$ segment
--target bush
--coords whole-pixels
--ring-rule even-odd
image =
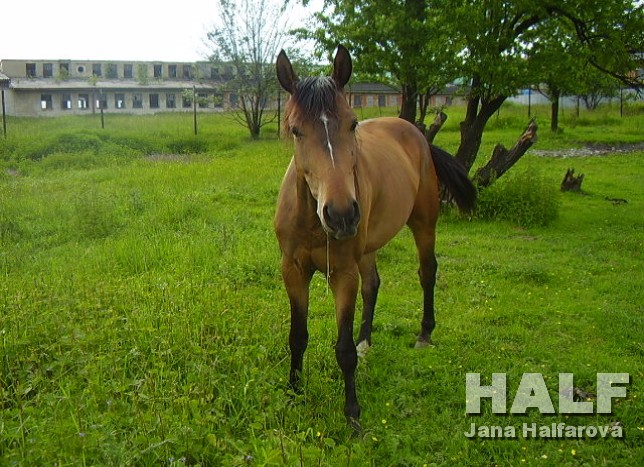
[[[525,171],[517,173],[511,173],[493,183],[488,187],[480,190],[477,214],[480,218],[491,220],[506,220],[525,227],[530,226],[545,226],[557,218],[560,201],[557,186],[540,174],[533,171]]]

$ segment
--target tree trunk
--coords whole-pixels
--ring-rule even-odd
[[[551,132],[557,132],[558,130],[559,105],[561,92],[557,89],[552,89],[551,96]]]
[[[407,84],[402,86],[402,103],[400,112],[399,117],[412,123],[415,123],[416,117],[416,108],[418,96],[418,92],[416,84]]]
[[[457,151],[455,157],[463,166],[469,172],[475,161],[481,144],[482,134],[489,119],[500,107],[507,97],[499,96],[489,100],[482,100],[474,94],[472,94],[468,99],[466,115],[465,120],[460,124],[461,138],[461,142]],[[474,79],[472,87],[475,94],[477,85],[477,79]]]
[[[497,144],[490,160],[485,166],[476,171],[474,178],[477,184],[481,187],[489,186],[493,181],[501,176],[515,164],[536,141],[537,137],[537,125],[534,118],[529,124],[514,146],[509,151],[502,144]]]

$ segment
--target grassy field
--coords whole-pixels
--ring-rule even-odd
[[[640,465],[644,457],[644,277],[642,256],[644,237],[644,152],[566,159],[526,155],[513,171],[538,174],[556,189],[568,167],[585,174],[584,194],[558,193],[559,217],[546,227],[528,227],[500,221],[465,220],[449,212],[440,219],[438,239],[437,327],[432,348],[417,350],[412,347],[419,327],[421,297],[412,238],[406,230],[380,252],[379,265],[383,282],[374,325],[374,348],[359,365],[357,378],[364,434],[353,440],[342,414],[343,390],[333,351],[336,330],[331,301],[322,274],[314,277],[302,396],[287,393],[289,313],[279,274],[279,253],[271,225],[277,190],[291,154],[289,145],[275,140],[276,128],[268,128],[263,140],[252,142],[227,116],[200,116],[200,136],[192,136],[191,117],[162,115],[151,117],[106,117],[106,129],[100,130],[98,117],[8,120],[8,138],[0,141],[0,466],[321,465],[337,466],[508,465]],[[495,415],[487,400],[479,417],[465,414],[465,374],[478,372],[489,385],[492,373],[507,372],[509,408],[523,373],[542,373],[556,408],[559,373],[574,373],[576,387],[596,393],[596,372],[626,372],[632,376],[625,399],[614,399],[612,415]],[[562,119],[563,132],[552,136],[544,119],[537,149],[562,149],[592,143],[644,142],[644,113],[634,107],[623,120],[611,108]],[[465,437],[472,424],[520,427],[524,424],[621,425],[624,438],[531,438],[493,439]],[[482,152],[488,154],[497,141],[511,146],[526,123],[524,108],[507,106],[491,121]],[[451,151],[456,149],[461,109],[449,109],[450,118],[435,142]]]

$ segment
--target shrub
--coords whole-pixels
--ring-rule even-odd
[[[491,220],[506,220],[522,226],[545,226],[557,218],[559,206],[559,193],[557,186],[540,174],[533,171],[525,171],[517,173],[511,173],[493,183],[488,187],[480,190],[477,214],[480,218]]]

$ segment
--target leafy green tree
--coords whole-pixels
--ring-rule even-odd
[[[544,67],[560,68],[571,52],[553,53],[549,47],[538,47],[544,43],[558,43],[570,47],[594,67],[632,85],[642,85],[628,75],[636,66],[631,52],[644,46],[642,32],[643,20],[642,9],[629,0],[618,0],[611,2],[595,0],[562,0],[551,2],[534,2],[530,0],[489,0],[480,2],[471,0],[452,0],[451,4],[453,15],[449,16],[453,30],[464,37],[463,64],[464,75],[471,77],[471,87],[465,120],[461,124],[461,141],[456,156],[467,168],[471,168],[478,154],[483,131],[488,120],[500,107],[505,100],[519,89],[540,83]],[[554,82],[553,91],[560,93],[566,80]],[[573,63],[570,69],[579,68],[579,62]],[[543,60],[545,53],[551,60]]]
[[[547,53],[554,69],[564,55],[553,53],[540,44],[574,41],[575,49],[593,67],[630,85],[642,84],[628,73],[637,67],[633,52],[644,50],[642,7],[629,0],[564,0],[537,2],[533,0],[394,0],[325,0],[325,10],[316,16],[321,26],[311,34],[325,49],[341,41],[355,53],[357,66],[392,74],[399,82],[407,103],[411,94],[434,83],[438,84],[464,77],[468,84],[466,117],[460,125],[461,141],[455,157],[469,170],[477,158],[486,124],[507,98],[523,88],[540,83],[548,64]],[[401,110],[401,117],[410,119],[411,112]],[[555,21],[566,27],[552,27]],[[504,160],[503,170],[510,168]]]
[[[349,46],[355,59],[355,67],[358,73],[374,76],[399,86],[402,91],[400,117],[412,122],[416,120],[417,105],[420,97],[436,94],[453,77],[456,70],[454,56],[444,44],[449,35],[440,16],[434,13],[441,1],[411,0],[327,0],[323,11],[315,15],[321,27],[312,31],[301,29],[297,31],[300,37],[315,39],[323,50],[334,50],[338,42]]]

